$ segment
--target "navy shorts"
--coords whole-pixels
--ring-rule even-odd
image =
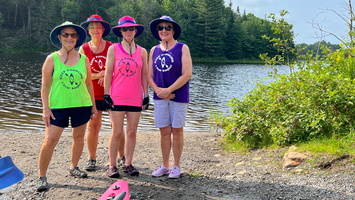
[[[105,109],[103,104],[103,100],[95,100],[96,107],[98,111],[105,111],[108,109]]]
[[[71,127],[75,128],[87,123],[90,119],[91,116],[92,106],[88,106],[90,107],[79,107],[73,108],[55,109],[51,109],[52,112],[56,120],[51,119],[51,124],[59,127],[63,127],[64,128],[69,126],[69,118],[71,123]]]
[[[118,105],[114,105],[114,108],[110,109],[113,111],[120,111],[135,112],[140,112],[142,111],[142,107],[130,106]]]

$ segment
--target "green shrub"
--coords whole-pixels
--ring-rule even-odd
[[[231,108],[231,114],[224,116],[215,116],[215,123],[223,129],[227,140],[233,142],[240,142],[251,148],[262,147],[273,145],[278,145],[283,146],[308,141],[319,138],[339,138],[348,135],[350,131],[354,128],[353,121],[355,118],[355,107],[354,102],[355,87],[354,83],[355,73],[355,54],[353,49],[340,49],[333,53],[329,53],[320,60],[309,60],[303,63],[299,63],[300,70],[287,75],[278,75],[276,81],[266,85],[258,84],[258,87],[245,96],[242,100],[236,98],[229,101],[229,105]]]

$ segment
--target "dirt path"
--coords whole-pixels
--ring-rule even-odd
[[[120,178],[128,182],[131,193],[131,199],[160,199],[164,200],[185,199],[315,199],[355,199],[355,177],[354,173],[355,165],[348,160],[343,160],[326,170],[315,167],[321,162],[331,159],[327,157],[314,159],[310,155],[309,162],[302,163],[299,167],[285,171],[281,169],[282,163],[282,156],[288,149],[281,149],[269,151],[257,150],[245,154],[229,153],[222,151],[220,145],[220,133],[206,133],[194,132],[185,134],[185,144],[182,162],[183,173],[181,178],[174,180],[163,177],[155,178],[150,175],[161,163],[159,132],[150,132],[146,133],[140,132],[137,139],[137,146],[134,159],[134,165],[140,172],[139,177],[132,177],[122,172]],[[0,191],[0,200],[15,199],[93,199],[97,199],[117,179],[111,179],[106,176],[105,170],[108,164],[107,148],[109,133],[101,133],[98,151],[98,162],[99,170],[88,173],[89,177],[85,179],[78,179],[68,176],[71,145],[71,134],[66,132],[62,136],[53,156],[47,175],[51,190],[41,193],[36,192],[37,162],[39,150],[43,139],[43,133],[0,133],[0,155],[12,157],[14,162],[25,174],[24,180],[13,186]],[[85,147],[79,166],[83,168],[86,162],[87,152]]]

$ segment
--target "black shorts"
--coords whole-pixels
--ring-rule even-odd
[[[104,108],[103,104],[103,100],[95,100],[96,107],[98,111],[105,111],[108,110]]]
[[[120,111],[135,112],[140,112],[142,111],[142,107],[130,106],[118,105],[114,105],[114,108],[110,109],[113,111]]]
[[[73,108],[55,109],[51,109],[52,112],[56,120],[51,119],[51,124],[59,127],[63,127],[64,128],[69,126],[69,117],[70,119],[71,125],[73,128],[78,127],[82,125],[87,123],[90,119],[91,116],[92,106],[88,106],[90,107],[79,107]]]

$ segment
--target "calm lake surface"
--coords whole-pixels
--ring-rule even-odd
[[[272,80],[267,80],[270,69],[262,65],[234,64],[223,65],[219,64],[193,64],[193,77],[190,84],[190,93],[191,104],[190,102],[186,124],[185,131],[190,132],[201,132],[214,130],[209,121],[210,110],[220,110],[226,113],[229,113],[228,100],[234,98],[241,98],[255,87],[257,82],[262,81],[264,84]],[[0,132],[22,132],[45,131],[44,124],[42,120],[42,110],[40,94],[41,80],[41,71],[42,65],[46,57],[45,55],[0,55],[0,88],[2,92],[0,99]],[[153,101],[151,98],[151,105],[148,111],[142,113],[138,131],[157,131],[158,129],[154,127],[153,114]],[[110,131],[109,118],[106,112],[104,114],[102,131]],[[279,66],[279,73],[288,73],[288,68],[284,66]],[[152,90],[149,95],[152,97]]]

